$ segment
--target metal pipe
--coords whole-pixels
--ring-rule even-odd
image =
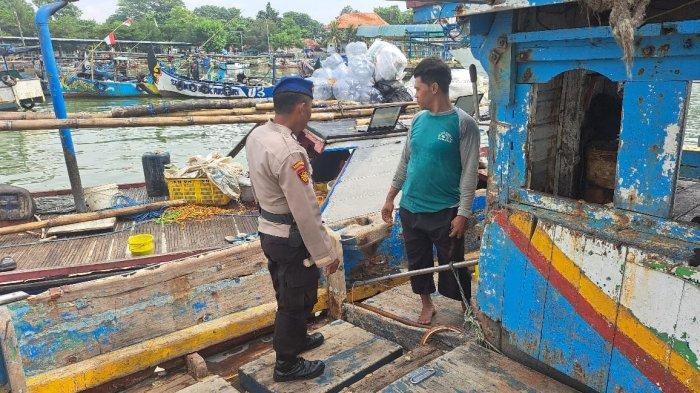
[[[50,35],[49,24],[50,17],[62,8],[68,5],[68,1],[62,1],[41,6],[36,13],[35,20],[35,24],[37,28],[43,61],[49,83],[54,110],[57,119],[67,119],[67,113],[65,102],[59,76],[59,71],[56,63]],[[60,128],[59,132],[63,151],[75,205],[77,212],[86,212],[86,207],[78,165],[70,128]]]
[[[23,300],[29,297],[28,293],[21,291],[17,291],[19,292],[14,292],[6,294],[0,295],[0,305],[4,305],[12,303]]]
[[[474,118],[478,121],[480,118],[479,104],[479,100],[477,82],[477,73],[476,66],[472,63],[469,67],[470,80],[472,85],[473,94],[474,102]]]
[[[434,267],[403,272],[375,278],[363,281],[355,282],[351,286],[372,284],[378,282],[401,278],[434,273],[448,270],[452,268],[463,268],[478,265],[478,258],[465,261],[442,265]]]

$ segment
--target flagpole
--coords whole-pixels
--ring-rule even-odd
[[[89,58],[91,58],[91,79],[95,80],[94,79],[94,72],[95,68],[94,53],[99,46],[104,42],[104,39],[103,39],[93,46],[88,55]],[[123,22],[119,25],[109,33],[108,33],[107,37],[112,34],[116,32],[119,28],[125,24],[125,22]],[[85,62],[85,58],[80,66],[79,64],[79,69]]]

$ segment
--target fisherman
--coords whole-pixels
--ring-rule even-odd
[[[321,333],[307,334],[307,320],[317,299],[318,280],[320,275],[318,266],[325,266],[325,274],[332,274],[339,266],[339,257],[330,237],[324,229],[312,182],[308,156],[297,140],[311,117],[313,82],[297,77],[286,77],[278,82],[273,91],[274,119],[252,131],[246,142],[246,151],[254,194],[260,206],[259,231],[262,248],[269,262],[268,266],[278,304],[274,330],[273,347],[276,353],[276,361],[273,377],[277,382],[316,378],[322,374],[325,366],[322,361],[308,361],[299,356],[300,353],[319,346],[325,341]],[[316,265],[305,262],[309,257]]]
[[[471,208],[477,184],[480,136],[477,124],[467,113],[451,104],[449,96],[449,86],[451,82],[451,69],[439,58],[426,58],[417,65],[414,72],[417,104],[424,110],[415,115],[405,143],[403,153],[381,212],[383,220],[390,224],[393,220],[394,200],[398,193],[402,191],[399,213],[402,227],[409,270],[428,268],[434,265],[433,246],[437,252],[438,264],[443,265],[452,262],[464,261],[464,237],[471,213]],[[466,300],[470,299],[470,274],[466,268],[456,269],[459,281],[455,280],[453,271],[439,272],[438,287],[439,293],[451,299],[462,300],[461,289]],[[418,320],[419,324],[430,324],[436,311],[430,296],[436,290],[432,275],[411,276],[411,289],[422,298],[422,308]]]

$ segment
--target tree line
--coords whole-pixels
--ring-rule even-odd
[[[128,27],[120,27],[116,35],[118,40],[161,41],[176,41],[202,45],[208,51],[218,52],[229,47],[251,52],[260,52],[304,46],[303,39],[313,39],[320,44],[334,43],[343,44],[354,38],[352,30],[341,31],[335,22],[326,27],[305,13],[292,11],[281,13],[272,7],[269,3],[252,18],[243,16],[240,9],[233,7],[228,8],[214,5],[204,5],[191,10],[186,8],[183,0],[118,0],[117,10],[103,23],[83,18],[79,8],[71,3],[55,15],[50,24],[53,37],[94,39],[102,38],[130,17],[134,22]],[[52,0],[0,0],[0,36],[35,36],[34,18],[35,8]],[[390,24],[410,24],[412,20],[412,10],[403,11],[395,5],[387,7],[377,7],[373,10]],[[348,5],[339,14],[355,11]]]

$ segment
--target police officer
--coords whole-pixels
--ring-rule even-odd
[[[320,346],[325,338],[319,333],[308,335],[306,330],[307,320],[317,299],[319,272],[318,266],[325,266],[326,274],[331,274],[337,269],[339,257],[335,254],[332,241],[323,227],[311,177],[311,169],[307,154],[296,138],[306,127],[311,115],[313,83],[297,77],[285,77],[274,87],[273,98],[275,115],[274,120],[255,128],[247,138],[246,150],[253,190],[260,207],[259,231],[262,248],[267,258],[278,307],[276,315],[273,345],[277,357],[273,377],[278,382],[315,378],[322,374],[325,366],[322,361],[308,361],[298,355],[302,352]],[[308,263],[309,258],[314,264]]]

